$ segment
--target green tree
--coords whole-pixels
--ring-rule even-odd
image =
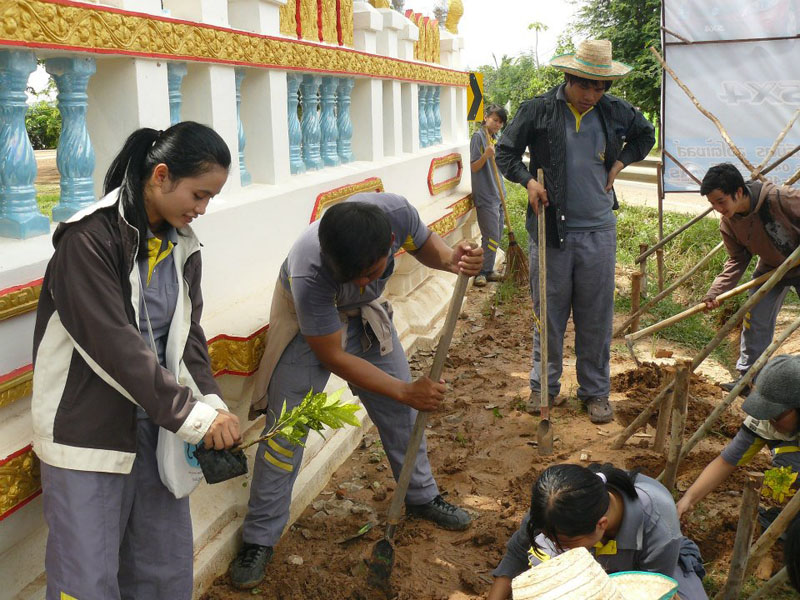
[[[57,147],[62,125],[61,116],[55,102],[46,100],[40,100],[29,106],[25,119],[26,123],[26,127],[31,143],[34,149],[48,149]]]
[[[661,0],[575,0],[579,5],[575,27],[576,32],[593,39],[607,39],[612,42],[614,58],[635,68],[633,72],[613,85],[612,93],[626,99],[645,113],[654,123],[659,123],[661,86],[661,69],[649,50],[651,46],[660,50],[660,28]]]

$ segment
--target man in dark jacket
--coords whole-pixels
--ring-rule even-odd
[[[618,207],[612,185],[617,175],[626,165],[644,159],[654,144],[654,128],[639,111],[623,100],[606,93],[613,81],[629,73],[632,68],[613,60],[611,44],[608,40],[589,40],[580,44],[576,53],[557,56],[550,61],[551,65],[565,72],[565,83],[521,105],[498,145],[496,160],[507,179],[525,186],[529,197],[526,225],[530,238],[530,281],[535,311],[539,311],[538,280],[537,216],[543,205],[547,228],[547,307],[549,402],[557,404],[562,370],[563,337],[571,311],[575,327],[575,344],[578,396],[585,406],[593,423],[607,423],[614,417],[608,399],[610,389],[609,362],[612,329],[616,240],[616,217],[612,211]],[[533,345],[533,366],[530,376],[531,393],[528,410],[536,414],[540,405],[539,337],[535,330]],[[530,150],[530,169],[521,160],[526,148]],[[543,169],[545,182],[542,186],[535,178],[538,169]]]

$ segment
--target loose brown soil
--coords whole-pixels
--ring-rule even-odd
[[[520,296],[501,306],[493,321],[487,314],[495,287],[471,290],[451,347],[445,375],[451,386],[445,409],[431,417],[427,435],[429,456],[439,485],[447,499],[467,509],[475,519],[467,532],[446,532],[420,520],[403,520],[396,534],[396,563],[392,572],[392,597],[399,599],[470,600],[484,598],[491,584],[491,572],[502,557],[506,543],[528,508],[531,484],[544,467],[560,462],[608,461],[655,477],[663,468],[664,457],[650,450],[655,419],[620,451],[609,450],[609,441],[647,404],[674,369],[649,362],[636,370],[624,344],[612,344],[612,400],[618,420],[605,426],[591,425],[575,397],[574,340],[570,323],[566,339],[562,394],[568,397],[565,405],[554,410],[555,453],[547,458],[537,455],[535,418],[522,410],[529,394],[530,342],[530,300]],[[251,591],[236,591],[229,586],[227,575],[218,578],[203,600],[282,599],[363,599],[384,597],[367,587],[365,561],[383,532],[383,523],[395,484],[376,434],[372,428],[361,445],[332,478],[327,487],[282,538],[263,584]],[[710,590],[725,580],[738,518],[738,505],[746,474],[740,469],[683,520],[684,533],[697,542],[708,565]],[[736,404],[680,467],[677,485],[679,496],[736,433],[743,415]],[[720,388],[704,376],[691,377],[688,429],[692,432],[724,396]],[[420,351],[410,360],[415,374],[427,372],[433,353]],[[344,542],[370,520],[377,524],[365,536]],[[768,468],[768,456],[762,452],[751,465],[753,470]],[[781,566],[780,551],[774,551],[775,571]],[[675,355],[688,352],[674,347]]]

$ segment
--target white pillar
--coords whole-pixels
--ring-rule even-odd
[[[228,66],[197,63],[187,63],[187,73],[182,84],[183,103],[181,116],[183,120],[193,120],[211,127],[222,137],[229,147],[232,157],[228,180],[224,189],[230,191],[240,189],[241,185],[238,158],[238,126],[237,119],[234,68]],[[254,136],[248,136],[249,143],[255,143]]]
[[[460,88],[449,86],[442,86],[440,100],[440,110],[442,119],[441,128],[443,141],[447,143],[461,140],[461,130],[459,129],[461,122],[466,120],[467,115],[457,113],[457,95]]]
[[[456,106],[455,119],[454,140],[460,140],[469,139],[469,127],[466,119],[467,115],[467,92],[466,87],[454,87],[456,102]]]
[[[354,45],[355,49],[374,54],[377,53],[377,38],[376,34],[383,29],[383,17],[379,11],[366,2],[356,2],[353,8],[354,40]]]
[[[241,118],[247,134],[247,143],[245,155],[246,164],[254,183],[280,184],[288,181],[290,175],[287,100],[287,75],[285,71],[255,69],[249,69],[242,86]]]
[[[377,9],[383,19],[383,29],[377,33],[377,53],[384,56],[399,57],[399,35],[405,26],[407,19],[401,14],[395,10],[388,8]]]
[[[388,80],[382,82],[383,88],[383,143],[384,155],[389,156],[396,156],[403,152],[402,112],[401,101],[401,82],[394,80]]]
[[[280,36],[280,8],[287,3],[287,0],[228,0],[228,20],[230,27],[246,31],[268,35]]]
[[[420,150],[419,133],[418,85],[410,83],[401,83],[401,90],[402,122],[403,151],[409,153],[416,153]]]
[[[228,27],[228,4],[226,0],[163,0],[163,8],[169,11],[171,18],[181,19],[224,27]]]
[[[415,60],[414,55],[414,44],[419,40],[419,30],[417,26],[406,17],[402,16],[404,20],[404,24],[398,35],[398,58],[406,60]]]
[[[383,159],[383,105],[382,96],[383,88],[382,81],[374,78],[358,78],[355,82],[352,94],[351,117],[353,131],[352,142],[352,149],[355,160],[374,161]]]
[[[454,53],[458,55],[458,42],[460,38],[458,38],[451,33],[444,29],[440,29],[440,63],[443,67],[454,68]]]
[[[102,194],[102,183],[110,163],[120,150],[126,138],[135,130],[142,127],[150,127],[156,129],[167,129],[170,125],[170,119],[167,74],[167,63],[137,58],[97,58],[96,73],[89,81],[87,93],[90,98],[87,111],[87,126],[95,151],[96,159],[94,175],[95,191],[99,198]]]

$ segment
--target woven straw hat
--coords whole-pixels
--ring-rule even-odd
[[[512,596],[514,600],[668,600],[674,597],[678,586],[675,579],[656,573],[629,571],[608,575],[587,549],[579,547],[551,558],[521,574],[512,580]]]
[[[564,54],[553,57],[550,61],[550,65],[567,73],[588,79],[597,80],[615,80],[627,75],[634,67],[612,60],[612,43],[608,40],[587,40],[581,42],[575,54]]]
[[[585,548],[579,547],[556,556],[517,576],[512,582],[512,596],[514,600],[624,600],[611,580],[599,564]]]

